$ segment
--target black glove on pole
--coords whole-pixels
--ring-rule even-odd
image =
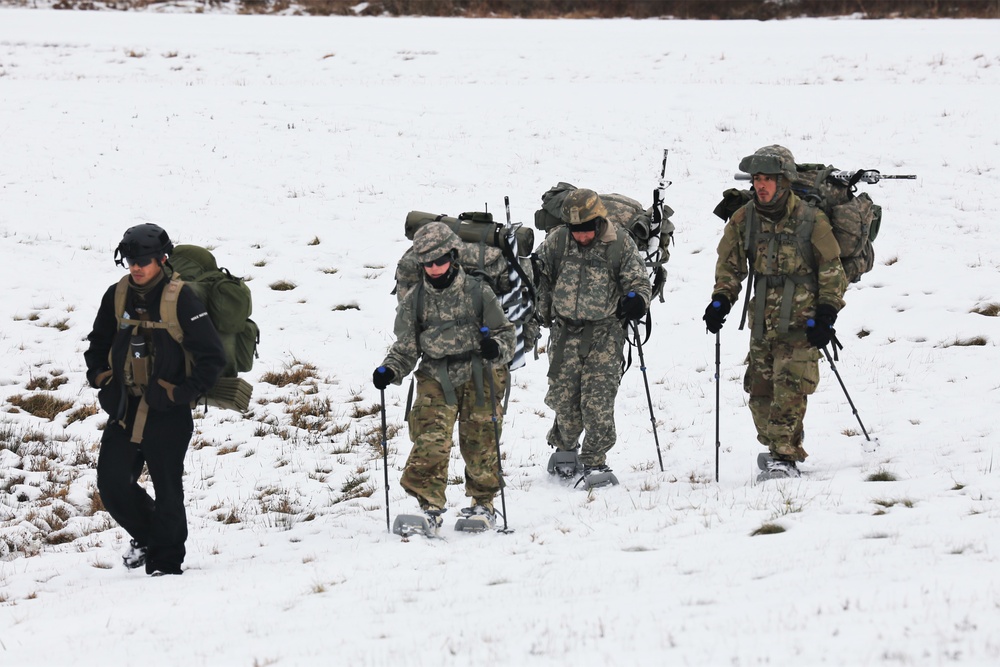
[[[500,350],[499,345],[495,339],[487,337],[481,339],[480,344],[481,354],[484,360],[489,361],[494,361],[500,357]]]
[[[720,331],[725,320],[731,309],[731,305],[727,297],[721,294],[715,294],[712,301],[706,308],[703,319],[709,332],[715,334]]]
[[[618,305],[618,315],[619,319],[626,319],[634,322],[639,320],[646,314],[646,306],[645,302],[641,296],[637,295],[634,291],[630,291],[627,295],[623,296]]]
[[[817,348],[823,348],[828,345],[835,334],[835,330],[833,326],[837,318],[837,311],[831,306],[827,304],[821,304],[817,307],[815,318],[807,320],[806,336],[810,344]]]
[[[387,388],[395,378],[395,374],[393,370],[385,366],[380,366],[373,371],[372,381],[375,388],[381,391]]]

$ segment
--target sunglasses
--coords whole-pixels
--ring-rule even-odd
[[[156,258],[152,256],[147,256],[143,257],[124,257],[124,260],[128,266],[137,266],[141,268],[144,268],[154,261]]]
[[[443,266],[451,262],[452,258],[450,252],[436,259],[424,262],[423,261],[423,266],[429,268],[433,266]]]

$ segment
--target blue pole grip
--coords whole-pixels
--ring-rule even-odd
[[[380,374],[384,374],[386,371],[386,367],[384,366],[380,366],[376,369]]]
[[[636,295],[637,294],[633,291],[631,291],[627,294],[627,298],[634,298]]]
[[[481,332],[483,338],[489,338],[490,330],[488,327],[484,326],[480,328],[480,334]]]
[[[806,324],[807,328],[813,328],[817,325],[814,319],[811,318],[807,320]]]
[[[721,307],[721,302],[717,300],[713,300],[712,305],[712,307],[716,309],[720,309]]]

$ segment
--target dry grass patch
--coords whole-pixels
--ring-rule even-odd
[[[969,312],[991,317],[996,317],[1000,312],[1000,303],[991,303],[986,305],[974,308]]]
[[[37,417],[52,420],[60,413],[72,407],[73,403],[71,401],[60,399],[50,394],[42,393],[38,393],[26,397],[19,394],[8,398],[8,402],[17,407]]]
[[[260,377],[260,381],[266,383],[271,384],[280,388],[292,384],[302,384],[308,380],[317,378],[316,367],[308,363],[292,362],[285,370],[278,372],[266,372]]]
[[[767,522],[763,524],[752,532],[750,535],[752,536],[776,534],[785,532],[786,529],[779,524]]]

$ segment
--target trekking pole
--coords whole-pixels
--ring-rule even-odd
[[[716,404],[715,419],[715,432],[716,436],[715,451],[715,480],[718,484],[719,478],[719,462],[720,440],[720,351],[721,347],[720,338],[720,332],[716,332],[715,355]]]
[[[845,385],[830,353],[826,345],[822,349],[843,390],[855,417],[856,417],[867,441],[871,444],[872,440],[867,431],[851,398]]]
[[[504,523],[504,527],[497,532],[506,533],[514,532],[508,527],[504,488],[505,484],[502,469],[500,443],[500,434],[496,408],[495,391],[495,384],[493,376],[493,364],[484,364],[484,368],[487,372],[488,377],[491,411],[491,417],[493,425],[495,443],[497,458],[497,470],[501,500],[501,504]],[[488,327],[482,326],[480,331],[484,339],[489,338],[490,331]]]
[[[380,389],[381,405],[381,428],[384,468],[386,504],[386,520],[387,530],[391,535],[390,520],[389,495],[388,463],[387,450],[387,431],[386,416],[385,389]],[[385,366],[380,366],[378,370],[383,373],[385,372]]]
[[[638,329],[637,324],[634,320],[631,322],[638,352],[640,364],[640,370],[642,371],[652,427],[661,473],[664,468],[653,409],[650,390],[647,377],[646,368],[640,335]],[[635,292],[629,292],[628,296],[631,298],[635,296]]]

